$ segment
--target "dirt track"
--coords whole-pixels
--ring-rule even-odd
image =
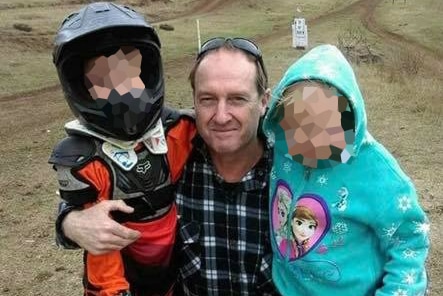
[[[435,73],[443,73],[443,54],[433,51],[414,41],[406,39],[402,36],[386,30],[375,22],[374,17],[375,10],[377,6],[383,0],[360,0],[339,10],[337,10],[306,21],[312,26],[318,25],[331,19],[351,14],[356,14],[366,28],[380,38],[379,42],[401,46],[409,46],[422,53],[427,57],[427,61],[426,65]],[[160,17],[152,24],[199,15],[211,13],[230,4],[234,0],[202,0],[195,6],[184,13],[173,18],[166,16]],[[20,94],[15,94],[10,96],[0,97],[0,101],[10,101],[22,97],[31,98],[35,96],[56,91],[59,89],[59,85],[56,85]],[[167,72],[174,73],[185,65],[190,63],[192,58],[185,56],[182,58],[167,61],[163,61]],[[275,38],[287,35],[287,27],[276,27],[272,33],[273,34],[256,36],[255,40],[262,44],[270,42]]]
[[[16,124],[20,124],[20,129],[11,128],[0,130],[1,139],[17,139],[22,140],[29,135],[23,131],[27,129],[31,130],[44,125],[40,123],[45,120],[52,121],[63,115],[57,114],[60,110],[46,110],[49,105],[49,98],[54,98],[60,95],[60,85],[55,85],[28,92],[0,97],[0,108],[7,108],[12,111],[19,109],[33,109],[28,112],[28,117],[18,118],[13,119]],[[377,6],[382,0],[361,0],[339,10],[307,20],[310,26],[316,26],[335,18],[352,15],[361,20],[364,26],[379,37],[379,42],[399,47],[410,46],[426,56],[426,64],[429,70],[435,73],[442,73],[442,54],[434,52],[413,41],[408,40],[401,36],[386,30],[375,22],[374,14]],[[18,177],[18,181],[11,179],[7,185],[21,187],[15,191],[25,190],[24,198],[19,201],[25,203],[24,210],[29,209],[29,213],[25,213],[28,217],[21,218],[25,224],[29,223],[28,219],[37,216],[39,206],[38,201],[31,201],[27,198],[32,197],[32,191],[41,189],[39,184],[44,183],[41,176],[36,176],[30,173],[29,185]],[[236,1],[232,0],[201,0],[193,7],[189,7],[189,10],[179,15],[165,15],[161,17],[155,18],[155,23],[167,21],[199,15],[210,14]],[[191,56],[184,56],[178,59],[165,61],[165,73],[178,73],[193,61]],[[271,44],[274,39],[287,35],[287,27],[275,27],[272,34],[267,35],[251,36],[261,44]],[[44,238],[46,243],[49,235],[45,229],[40,225],[23,226],[24,236]],[[4,227],[11,226],[20,231],[18,219],[10,221],[7,211],[7,204],[0,208],[0,221],[4,222]],[[39,142],[44,141],[32,133],[28,141],[33,143],[26,146],[28,150],[38,149]],[[0,295],[31,295],[29,290],[15,291],[5,291],[0,288]],[[39,255],[39,249],[32,248],[32,253],[26,254],[26,259],[20,259],[24,264],[33,258],[46,255]],[[43,273],[42,278],[38,277],[24,280],[37,283],[46,279],[50,275]],[[48,151],[38,151],[40,156],[38,161],[45,163]],[[52,215],[43,225],[51,225],[47,228],[52,231]],[[1,151],[7,151],[12,144],[6,143]],[[17,280],[11,277],[5,279],[6,283]],[[65,274],[69,274],[69,267],[64,267]],[[60,279],[60,275],[54,275],[54,281]],[[61,266],[61,262],[54,262],[54,266]],[[43,136],[47,131],[39,131]],[[49,262],[55,259],[46,257]],[[4,238],[0,230],[0,239]],[[19,283],[15,286],[25,285]],[[4,267],[0,267],[0,273]],[[12,170],[13,166],[7,167]],[[24,246],[25,252],[28,247]],[[45,295],[43,294],[31,294],[35,295]],[[18,275],[17,281],[20,280]]]
[[[206,14],[221,8],[230,4],[234,0],[200,0],[196,6],[192,7],[187,11],[180,15],[175,15],[173,18],[167,15],[161,16],[156,17],[152,24],[155,24],[167,21],[205,14]],[[28,92],[18,94],[14,94],[9,96],[0,97],[0,101],[9,101],[24,97],[32,99],[34,97],[39,95],[51,93],[56,91],[60,88],[59,84],[50,86]],[[164,63],[166,68],[175,66],[175,68],[169,68],[173,73],[183,65],[183,59],[176,59],[178,60],[164,61]],[[2,42],[6,42],[10,41],[3,37],[0,40]],[[15,6],[9,6],[7,7],[3,7],[3,9],[11,9]],[[186,57],[185,60],[190,59]]]

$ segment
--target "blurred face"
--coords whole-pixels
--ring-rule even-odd
[[[288,98],[284,104],[284,117],[279,124],[284,130],[289,154],[293,156],[300,155],[305,158],[318,160],[330,158],[333,152],[341,151],[346,147],[345,134],[341,124],[341,114],[339,106],[339,98],[331,89],[324,85],[313,82],[295,84],[286,91]],[[338,148],[333,151],[333,147]]]
[[[229,154],[234,154],[240,151],[245,151],[258,141],[257,132],[260,117],[264,115],[269,95],[269,90],[264,95],[259,96],[256,84],[256,66],[254,62],[248,59],[244,53],[238,50],[229,50],[221,49],[207,54],[200,63],[195,74],[194,102],[196,114],[196,122],[198,131],[211,151],[222,155]]]
[[[133,47],[124,47],[119,49],[116,53],[107,57],[102,55],[88,60],[85,64],[85,79],[86,85],[90,94],[93,99],[108,99],[111,92],[114,88],[118,94],[123,95],[130,92],[135,97],[139,97],[145,87],[143,82],[140,77],[142,56],[139,50]]]

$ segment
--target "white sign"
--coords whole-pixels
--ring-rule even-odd
[[[305,19],[303,18],[295,18],[293,23],[292,26],[292,38],[293,36],[292,45],[295,48],[306,48],[308,45],[308,31],[307,26],[305,23]]]

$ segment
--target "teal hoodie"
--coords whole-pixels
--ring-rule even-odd
[[[424,295],[427,285],[425,265],[429,244],[428,237],[429,223],[418,202],[414,185],[389,152],[368,133],[364,102],[351,66],[336,47],[329,45],[321,45],[311,50],[289,68],[274,91],[270,105],[270,109],[265,118],[263,128],[271,143],[274,143],[273,167],[270,179],[270,214],[271,242],[273,250],[273,265],[272,272],[275,283],[281,293],[290,296],[303,295],[307,296],[330,295],[390,295],[395,296]],[[309,168],[296,161],[289,155],[284,133],[279,124],[282,117],[282,106],[278,104],[285,89],[292,84],[306,80],[321,81],[335,88],[346,97],[351,107],[355,122],[355,140],[344,149],[350,154],[346,162],[328,165],[331,161],[319,162],[318,168]],[[292,230],[292,216],[296,207],[309,209],[315,218],[315,231],[311,237],[302,243],[296,242]]]

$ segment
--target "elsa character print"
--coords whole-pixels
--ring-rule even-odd
[[[290,194],[287,189],[283,186],[279,186],[277,190],[277,218],[277,225],[275,225],[276,237],[277,244],[280,244],[283,239],[287,237],[286,226],[288,223],[288,217],[291,200]]]

